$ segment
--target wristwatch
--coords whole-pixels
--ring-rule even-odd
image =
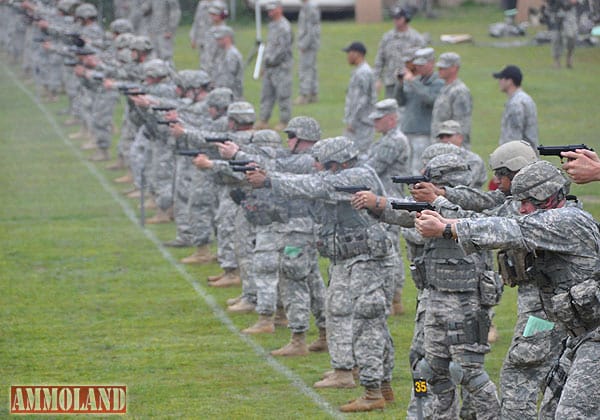
[[[453,239],[452,229],[451,224],[446,224],[442,236],[445,239]]]

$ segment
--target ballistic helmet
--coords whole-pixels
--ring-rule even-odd
[[[177,77],[177,84],[184,89],[189,89],[206,87],[211,81],[209,75],[203,70],[183,70],[178,72]]]
[[[437,156],[448,154],[454,154],[460,156],[464,155],[462,151],[458,146],[450,143],[434,143],[426,148],[423,152],[422,157],[423,166],[427,166],[430,160]]]
[[[144,52],[153,50],[153,46],[152,43],[148,37],[144,36],[135,36],[131,43],[130,49],[138,51],[144,51]]]
[[[213,90],[208,94],[207,99],[207,103],[208,107],[213,107],[219,109],[226,109],[233,101],[233,94],[232,90],[228,88],[221,87]]]
[[[495,150],[489,157],[489,164],[492,170],[496,170],[502,168],[506,168],[513,172],[517,172],[524,167],[538,160],[537,156],[530,144],[522,140],[515,140],[503,144],[497,148]]]
[[[548,162],[543,160],[539,160],[522,168],[514,177],[511,184],[511,193],[516,200],[522,200],[530,198],[540,201],[544,201],[561,190],[566,194],[569,192],[570,181],[561,173],[561,171]]]
[[[455,154],[442,154],[431,159],[428,163],[425,169],[425,175],[429,177],[431,182],[437,185],[444,185],[454,187],[461,185],[470,185],[472,181],[472,176],[469,165],[467,163],[462,157]]]
[[[300,140],[316,142],[320,140],[321,136],[321,131],[319,123],[314,119],[310,117],[304,116],[293,117],[288,123],[287,126],[283,131],[287,133],[295,133],[296,137]]]
[[[133,26],[131,22],[127,19],[117,19],[110,23],[110,31],[114,33],[120,34],[129,33],[133,33]]]
[[[317,158],[320,163],[324,164],[331,162],[343,163],[357,157],[359,153],[358,149],[354,145],[353,141],[343,136],[337,136],[339,137],[327,138],[317,142],[318,147]]]
[[[246,125],[253,124],[256,120],[256,116],[255,111],[253,105],[248,102],[242,101],[238,101],[230,104],[227,109],[227,117],[232,120],[236,123],[242,125]]]
[[[73,14],[76,7],[80,4],[79,0],[60,0],[58,4],[57,5],[58,10],[64,13],[64,14],[71,15]]]
[[[125,49],[130,47],[132,42],[133,41],[135,37],[133,34],[129,33],[120,33],[115,39],[114,43],[116,48],[120,50],[121,49]]]
[[[258,146],[264,146],[276,148],[282,148],[282,140],[280,136],[276,131],[270,129],[266,129],[255,132],[252,138],[252,144]]]
[[[87,3],[85,3],[80,5],[76,8],[75,13],[76,18],[86,19],[95,18],[97,17],[98,13],[96,8],[93,4]]]
[[[158,59],[153,59],[143,64],[143,70],[145,77],[160,78],[167,77],[170,73],[170,69],[168,65],[165,61]]]

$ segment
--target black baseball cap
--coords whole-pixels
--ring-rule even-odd
[[[522,81],[523,77],[522,73],[519,67],[514,65],[507,65],[501,72],[493,73],[493,77],[497,79],[511,79],[516,86],[520,86]]]
[[[341,51],[345,51],[344,52],[356,51],[363,54],[364,55],[366,55],[367,51],[366,47],[363,43],[358,41],[355,41]]]

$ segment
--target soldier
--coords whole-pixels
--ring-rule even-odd
[[[579,0],[550,0],[544,7],[548,16],[546,22],[551,33],[552,49],[551,49],[555,68],[561,68],[561,57],[566,48],[566,64],[567,68],[573,68],[573,55],[577,40],[578,28],[577,8]]]
[[[181,16],[181,12],[180,5],[178,0],[151,0],[151,7],[150,34],[155,50],[157,57],[166,61],[172,61],[173,55],[173,44]]]
[[[512,65],[508,65],[501,71],[493,74],[494,78],[498,79],[500,90],[506,94],[508,98],[504,110],[502,117],[500,138],[499,143],[501,145],[507,142],[520,139],[527,141],[536,152],[539,141],[536,104],[533,100],[521,87],[523,76],[519,67]]]
[[[234,34],[232,29],[228,26],[222,25],[215,28],[211,33],[214,37],[217,43],[219,49],[219,53],[213,64],[214,71],[214,75],[213,79],[215,87],[226,87],[233,91],[235,100],[239,100],[243,98],[243,76],[244,64],[240,53],[234,44]]]
[[[275,103],[279,102],[279,122],[276,126],[275,130],[283,130],[291,118],[293,55],[292,50],[293,36],[290,24],[283,14],[283,8],[280,0],[270,1],[265,4],[270,20],[268,27],[267,41],[264,54],[263,75],[260,104],[260,120],[256,123],[256,128],[267,128]]]
[[[473,107],[471,94],[467,86],[458,78],[458,74],[461,64],[459,55],[453,52],[448,52],[440,55],[437,63],[438,71],[440,78],[444,80],[445,84],[435,101],[432,114],[432,120],[431,133],[437,133],[442,122],[448,120],[454,120],[460,123],[464,137],[464,147],[470,150],[470,138],[472,111]]]
[[[593,418],[600,412],[600,403],[593,392],[581,392],[581,387],[585,385],[589,389],[598,389],[600,372],[597,356],[600,345],[600,303],[596,297],[599,291],[598,269],[600,262],[600,232],[592,216],[575,205],[566,205],[569,183],[559,170],[546,161],[537,161],[523,168],[513,177],[511,189],[514,199],[521,201],[520,212],[524,217],[514,218],[495,217],[476,219],[446,219],[433,212],[425,211],[416,222],[417,229],[426,237],[440,237],[445,231],[448,237],[455,238],[466,252],[498,248],[513,251],[513,256],[505,266],[506,272],[523,272],[525,280],[537,286],[543,306],[550,320],[559,324],[568,332],[569,337],[564,341],[563,354],[550,373],[546,381],[546,388],[539,418]],[[564,233],[565,225],[569,227],[569,236]]]
[[[410,157],[411,153],[407,138],[402,132],[398,124],[398,106],[395,99],[386,99],[376,103],[373,111],[369,116],[374,122],[375,131],[382,134],[382,138],[371,145],[366,159],[364,163],[375,170],[382,181],[384,188],[388,194],[396,196],[404,196],[403,185],[392,182],[392,176],[410,176]],[[402,302],[402,292],[405,280],[403,260],[399,248],[399,229],[393,225],[388,231],[398,257],[395,289],[392,307],[392,315],[400,315],[404,313],[404,308]]]
[[[421,48],[415,52],[411,61],[414,68],[414,72],[407,67],[400,73],[395,95],[400,105],[404,106],[402,125],[403,132],[408,137],[412,152],[411,157],[411,169],[412,175],[419,175],[422,168],[421,156],[424,150],[432,143],[431,134],[431,122],[434,103],[444,85],[443,81],[434,70],[435,64],[435,53],[433,48]]]
[[[362,42],[355,41],[342,50],[347,53],[347,61],[351,66],[356,67],[352,73],[346,95],[344,115],[344,122],[346,126],[345,135],[354,142],[361,155],[367,152],[373,140],[374,134],[374,128],[373,121],[369,118],[376,100],[375,79],[373,71],[366,61],[365,56],[367,52],[366,48]]]
[[[190,42],[193,49],[197,49],[199,54],[200,59],[201,59],[205,44],[207,40],[207,33],[211,25],[211,19],[208,10],[212,2],[211,0],[200,0],[197,5],[194,17],[193,23],[192,23],[189,35]],[[199,62],[202,66],[202,61]]]
[[[396,81],[396,76],[397,72],[404,68],[404,57],[408,56],[408,51],[424,47],[426,43],[423,37],[409,25],[412,15],[407,10],[398,6],[394,6],[391,10],[390,13],[394,20],[394,28],[384,34],[380,42],[375,60],[374,68],[374,72],[377,79],[376,88],[378,93],[383,86],[386,89],[384,93],[386,98],[393,98]]]
[[[302,0],[302,6],[299,13],[298,20],[299,79],[299,96],[293,103],[297,105],[318,102],[318,87],[317,56],[320,44],[320,35],[321,15],[318,7],[313,0]]]
[[[347,388],[355,386],[351,371],[355,364],[359,367],[360,382],[365,388],[365,395],[339,408],[344,412],[370,411],[384,408],[386,401],[393,401],[393,392],[390,385],[394,350],[386,319],[389,313],[393,292],[393,247],[383,227],[364,213],[352,209],[349,194],[335,191],[335,186],[365,185],[379,193],[384,192],[380,180],[372,169],[357,165],[358,151],[350,140],[342,136],[321,140],[317,145],[318,160],[326,171],[318,174],[298,175],[269,173],[262,184],[285,197],[315,199],[323,204],[324,210],[318,245],[320,254],[331,259],[329,273],[330,281],[327,293],[327,339],[334,373],[313,385],[318,388],[334,387]]]
[[[200,58],[200,63],[201,69],[205,70],[213,80],[218,76],[215,63],[223,59],[224,50],[220,49],[215,35],[221,28],[225,26],[225,21],[228,17],[228,12],[227,5],[223,2],[219,0],[213,0],[208,8],[208,12],[210,20],[210,26],[207,31],[202,48]]]
[[[436,135],[438,142],[452,144],[460,148],[462,153],[462,157],[466,160],[471,170],[473,177],[473,182],[470,184],[475,188],[481,188],[487,182],[487,172],[485,164],[481,157],[473,152],[463,147],[464,137],[460,124],[456,121],[452,120],[442,122],[439,130]]]

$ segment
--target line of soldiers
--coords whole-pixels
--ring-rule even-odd
[[[95,21],[98,13],[91,4],[61,0],[55,8],[37,1],[2,5],[2,16],[27,20],[43,39],[36,48],[46,61],[35,65],[39,85],[51,92],[56,74],[73,80],[72,109],[102,151],[108,150],[113,109],[120,92],[127,99],[118,151],[131,176],[119,180],[134,182],[132,197],[150,195],[157,212],[147,223],[176,222],[176,237],[165,246],[198,248],[181,262],[200,264],[218,261],[224,273],[208,278],[209,287],[241,287],[241,295],[227,301],[229,313],[257,313],[257,322],[242,331],[246,334],[270,334],[279,325],[287,325],[292,333],[289,343],[271,353],[276,356],[297,356],[329,351],[332,369],[313,385],[317,388],[354,388],[357,378],[365,394],[341,407],[342,412],[374,411],[393,401],[394,344],[386,319],[393,312],[400,313],[404,272],[398,235],[405,237],[413,282],[419,291],[415,330],[409,358],[415,382],[425,381],[429,391],[413,395],[408,418],[491,418],[529,418],[537,416],[538,389],[546,388],[541,417],[588,418],[599,413],[594,394],[579,392],[584,383],[597,390],[600,311],[598,276],[600,269],[600,235],[596,223],[568,194],[569,183],[555,167],[542,160],[526,141],[502,143],[488,159],[500,189],[484,193],[485,168],[480,158],[463,146],[470,127],[452,119],[439,122],[432,133],[437,141],[414,158],[408,137],[402,131],[398,102],[391,98],[375,103],[367,117],[382,137],[361,153],[356,143],[344,136],[322,139],[319,122],[306,116],[291,117],[282,131],[289,137],[285,148],[277,131],[253,129],[258,117],[252,104],[239,99],[231,87],[216,87],[206,70],[175,70],[170,62],[153,56],[154,46],[149,38],[132,34],[127,20],[115,20],[107,37]],[[500,301],[503,283],[519,287],[518,323],[501,375],[501,396],[483,368],[493,308]],[[8,53],[18,28],[8,25],[2,27],[2,44]],[[310,345],[306,341],[312,313],[320,334]],[[452,53],[440,58],[443,69],[457,67],[458,56]],[[318,256],[329,259],[327,288],[320,273]],[[497,255],[501,274],[495,272],[490,248],[506,249]],[[434,59],[427,48],[416,55],[424,65]],[[217,255],[210,248],[214,235],[217,243]],[[420,177],[412,176],[416,160]],[[230,33],[224,26],[215,33]]]

